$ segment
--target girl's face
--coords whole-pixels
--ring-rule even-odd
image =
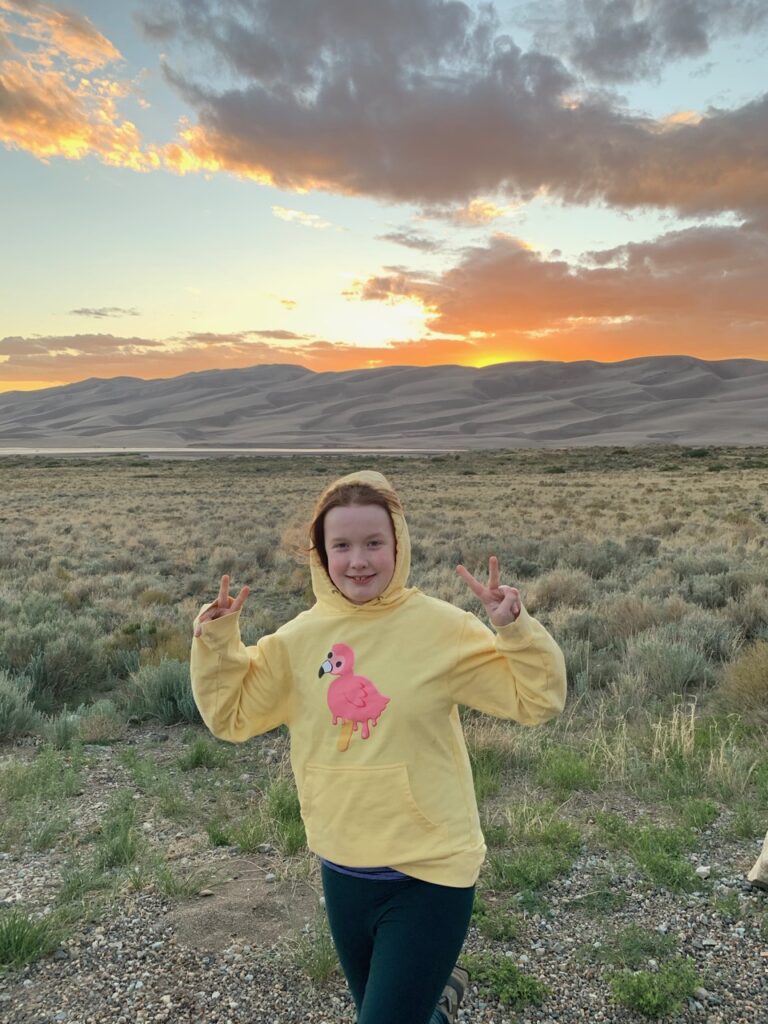
[[[339,591],[355,604],[363,604],[381,595],[394,575],[396,548],[393,528],[388,512],[380,505],[351,505],[332,508],[326,513],[323,526],[329,573],[332,581]]]

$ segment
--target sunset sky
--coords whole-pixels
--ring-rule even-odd
[[[477,366],[510,360],[616,360],[645,355],[686,354],[707,359],[768,356],[768,2],[761,0],[501,0],[486,4],[431,0],[80,0],[64,6],[32,0],[0,0],[0,186],[2,190],[0,309],[0,391],[48,387],[95,377],[169,377],[193,371],[293,362],[317,370],[454,363]]]

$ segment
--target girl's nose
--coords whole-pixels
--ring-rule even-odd
[[[367,558],[364,552],[354,552],[350,562],[351,567],[356,568],[361,568],[367,565]]]

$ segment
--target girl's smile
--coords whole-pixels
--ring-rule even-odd
[[[389,513],[381,505],[351,505],[331,508],[327,513],[323,524],[330,577],[337,589],[353,603],[361,604],[380,596],[386,589],[393,576],[395,567],[395,539]]]

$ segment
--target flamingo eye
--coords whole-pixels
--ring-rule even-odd
[[[341,667],[342,665],[342,660],[341,662],[340,660],[335,663],[335,667]]]
[[[330,660],[333,657],[332,650],[330,653],[329,651],[327,656]]]

